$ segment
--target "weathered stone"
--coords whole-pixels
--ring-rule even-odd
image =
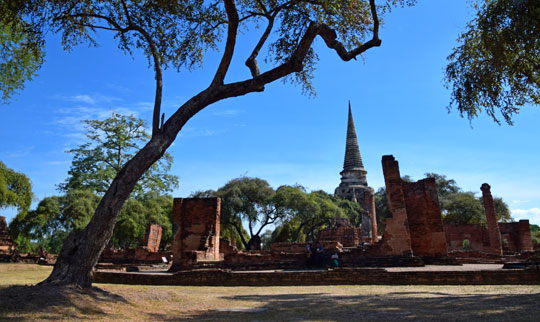
[[[219,252],[220,247],[219,243],[220,229],[220,212],[221,198],[175,198],[173,204],[173,265],[170,270],[178,269],[183,266],[188,266],[202,260],[218,260],[223,257]]]
[[[386,219],[385,224],[385,230],[381,241],[373,250],[373,252],[382,255],[406,255],[404,256],[412,255],[412,249],[405,200],[399,168],[398,162],[390,155],[384,155],[382,159],[383,174],[384,174],[389,207],[392,217]]]
[[[159,251],[160,241],[161,243],[162,232],[162,228],[160,225],[156,224],[149,224],[147,227],[146,233],[144,241],[144,246],[151,252],[155,252]]]
[[[403,188],[406,206],[408,221],[411,237],[411,246],[415,256],[438,257],[443,257],[447,256],[447,244],[441,216],[441,211],[438,200],[437,187],[434,178],[428,178],[415,182],[403,182]]]
[[[328,228],[322,229],[319,233],[319,241],[322,242],[337,241],[345,247],[354,247],[359,245],[361,241],[361,237],[362,233],[360,229],[352,226],[345,218],[339,218],[334,222],[334,226],[332,228]]]
[[[483,205],[485,210],[485,212],[488,225],[489,238],[490,242],[490,252],[494,254],[502,255],[502,250],[501,235],[497,220],[493,198],[490,191],[490,186],[486,183],[481,185]]]

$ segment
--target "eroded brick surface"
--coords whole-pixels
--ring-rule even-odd
[[[224,257],[219,254],[220,247],[219,243],[220,229],[220,208],[221,202],[220,198],[175,198],[173,205],[173,268],[183,266],[190,265],[201,260],[218,260]]]
[[[428,178],[414,182],[403,182],[403,187],[409,226],[411,237],[411,245],[414,255],[436,257],[447,256],[447,249],[445,233],[443,227],[440,208],[437,193],[437,187],[434,178]]]
[[[335,221],[333,228],[328,228],[322,229],[319,233],[319,241],[324,242],[336,241],[340,243],[345,247],[354,247],[359,245],[361,241],[362,234],[362,230],[351,225],[345,218],[340,218]]]
[[[492,196],[490,191],[490,187],[487,183],[483,183],[481,187],[482,193],[482,199],[486,217],[488,225],[488,231],[490,243],[490,252],[494,254],[498,254],[502,255],[502,248],[501,235],[496,216],[495,208]]]
[[[383,173],[385,178],[386,190],[388,198],[388,202],[392,217],[386,219],[385,230],[381,241],[373,250],[374,253],[382,255],[410,255],[412,251],[405,199],[403,192],[402,181],[400,176],[399,165],[392,155],[387,155],[382,158]]]
[[[5,217],[1,216],[0,217],[0,254],[7,255],[8,255],[12,254],[15,250],[15,245],[8,232],[8,228]]]
[[[149,224],[147,228],[145,237],[144,242],[144,246],[151,252],[157,252],[159,249],[161,239],[162,235],[162,228],[160,225],[156,224]]]

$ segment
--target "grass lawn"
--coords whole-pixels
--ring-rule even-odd
[[[191,320],[200,321],[398,321],[540,321],[540,285],[526,286],[330,286],[250,287],[204,287],[120,285],[96,284],[94,289],[82,290],[75,288],[46,288],[23,286],[39,282],[47,276],[52,268],[27,264],[0,264],[0,320],[67,320],[82,319],[95,321],[110,320],[173,321]]]

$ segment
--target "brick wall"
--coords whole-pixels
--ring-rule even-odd
[[[220,229],[220,208],[221,202],[220,198],[175,198],[173,204],[173,265],[172,270],[178,269],[179,267],[193,264],[193,259],[202,260],[218,260],[222,257],[219,252],[220,247],[219,243]],[[200,253],[195,256],[193,252]]]

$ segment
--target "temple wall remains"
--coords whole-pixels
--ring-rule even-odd
[[[219,239],[220,233],[220,214],[221,198],[175,198],[173,204],[173,265],[172,270],[203,260],[218,260],[223,257],[219,253],[220,247]]]
[[[144,240],[144,246],[151,252],[157,252],[159,249],[160,244],[162,235],[162,228],[160,225],[156,224],[148,224]]]

